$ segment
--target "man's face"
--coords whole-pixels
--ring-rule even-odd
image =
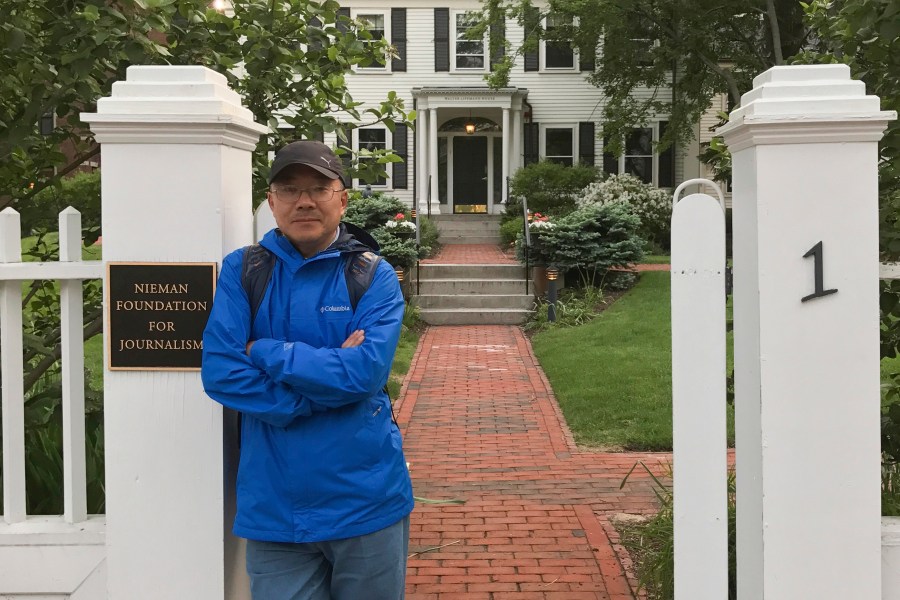
[[[291,165],[279,174],[278,179],[271,184],[267,199],[279,229],[302,255],[308,258],[327,248],[333,241],[340,221],[347,205],[347,194],[340,180],[333,180],[309,167],[302,165]],[[297,198],[296,190],[298,190],[307,190]],[[320,188],[328,188],[328,193]],[[313,191],[318,188],[318,195]]]

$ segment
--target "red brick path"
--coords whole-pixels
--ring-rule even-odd
[[[465,505],[417,504],[411,522],[411,553],[407,583],[408,600],[486,599],[633,600],[633,596],[616,548],[617,537],[608,519],[614,513],[653,513],[654,498],[647,474],[636,470],[625,489],[620,491],[621,480],[638,459],[659,471],[671,457],[657,454],[619,454],[579,451],[575,446],[547,382],[522,331],[516,327],[494,326],[445,327],[428,328],[421,340],[398,403],[398,420],[402,428],[416,496],[434,499],[464,498]]]
[[[422,260],[421,264],[516,264],[515,260],[502,251],[498,245],[494,244],[448,244],[443,246],[436,257]]]

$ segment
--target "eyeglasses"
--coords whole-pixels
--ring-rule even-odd
[[[293,204],[299,201],[305,192],[313,202],[322,203],[331,200],[336,192],[343,192],[345,188],[335,189],[329,186],[320,185],[309,188],[300,188],[296,186],[280,186],[271,190],[279,201],[286,204]]]

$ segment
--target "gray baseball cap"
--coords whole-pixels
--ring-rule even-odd
[[[282,170],[291,165],[305,165],[321,173],[331,179],[339,179],[344,183],[343,163],[328,146],[321,142],[309,140],[303,140],[290,143],[283,147],[277,152],[270,171],[268,182],[270,185]]]

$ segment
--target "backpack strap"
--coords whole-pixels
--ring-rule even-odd
[[[384,258],[370,251],[345,254],[345,279],[349,295],[351,306],[354,312],[361,298],[370,287],[379,262]]]
[[[247,295],[250,307],[250,320],[251,326],[259,309],[273,271],[275,262],[275,255],[257,242],[250,246],[245,247],[242,260],[241,281],[242,286]]]
[[[275,256],[266,248],[257,243],[245,248],[242,260],[241,283],[247,295],[250,307],[250,321],[252,325],[261,304],[273,272],[275,263]],[[345,278],[352,310],[355,311],[360,299],[370,287],[378,265],[382,257],[370,251],[347,253],[343,254]]]

